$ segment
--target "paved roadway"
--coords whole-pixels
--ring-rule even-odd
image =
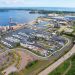
[[[62,63],[69,58],[74,54],[75,54],[75,44],[72,49],[67,53],[54,63],[44,70],[37,75],[47,75],[60,65]]]

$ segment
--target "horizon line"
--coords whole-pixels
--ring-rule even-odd
[[[75,7],[55,7],[49,6],[51,7],[47,6],[48,7],[42,6],[34,6],[36,7],[32,6],[29,7],[27,6],[22,7],[24,6],[17,7],[19,6],[15,7],[0,7],[1,8],[39,8],[37,7],[42,8],[75,8]]]

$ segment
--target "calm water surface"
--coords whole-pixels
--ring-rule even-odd
[[[21,10],[12,10],[8,11],[0,12],[0,26],[2,26],[11,25],[9,24],[10,20],[10,16],[12,18],[13,22],[22,23],[28,23],[28,22],[33,20],[40,16],[43,16],[40,14],[29,14],[29,11]]]

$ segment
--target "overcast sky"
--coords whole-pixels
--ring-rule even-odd
[[[0,7],[75,7],[75,0],[0,0]]]

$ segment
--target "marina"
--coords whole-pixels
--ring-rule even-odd
[[[47,61],[51,62],[53,60],[55,61],[57,59],[70,49],[73,45],[73,41],[72,41],[73,39],[69,36],[67,35],[70,34],[74,33],[74,29],[72,28],[74,25],[74,18],[71,13],[71,17],[66,15],[65,12],[63,16],[63,14],[51,13],[47,14],[41,13],[42,14],[38,13],[42,11],[37,12],[39,11],[34,12],[34,15],[33,13],[29,13],[30,11],[30,10],[11,10],[9,11],[4,11],[3,14],[4,12],[7,13],[5,12],[12,13],[10,12],[14,13],[10,16],[12,17],[8,17],[8,15],[4,18],[8,18],[7,22],[3,22],[3,23],[1,22],[2,20],[1,18],[0,22],[2,25],[0,25],[0,44],[2,47],[3,45],[2,50],[4,46],[4,48],[6,52],[9,51],[14,53],[14,57],[16,58],[14,62],[13,63],[15,64],[3,71],[2,72],[3,74],[7,74],[10,73],[10,71],[8,73],[5,71],[7,71],[11,68],[12,68],[16,69],[14,71],[20,71],[25,68],[26,68],[26,69],[30,67],[30,65],[33,65],[33,63],[36,65],[35,63],[39,62],[39,60]],[[9,55],[9,56],[11,60],[11,58],[9,53],[7,56]],[[1,59],[1,61],[3,65],[3,61]],[[4,62],[8,61],[7,60],[5,56],[6,61]],[[13,61],[9,61],[11,62],[7,64],[9,64]],[[12,71],[13,71],[12,69],[10,70]],[[31,11],[32,12],[32,9]],[[2,69],[2,66],[1,67]]]

